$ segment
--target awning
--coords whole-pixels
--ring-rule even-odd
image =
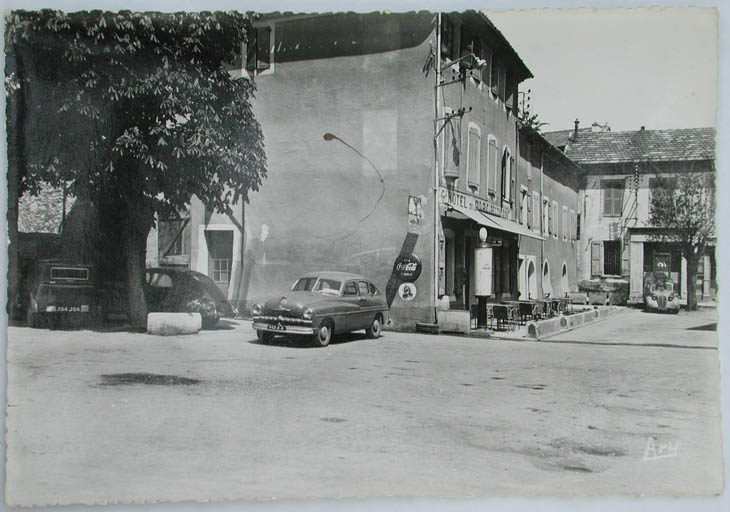
[[[447,203],[447,207],[454,210],[478,223],[486,227],[501,230],[540,240],[544,240],[544,238],[538,234],[522,225],[513,221],[483,213],[478,211]]]

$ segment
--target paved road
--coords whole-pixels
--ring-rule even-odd
[[[498,495],[645,494],[708,494],[722,488],[719,401],[719,367],[717,350],[600,344],[504,341],[394,333],[372,341],[359,334],[341,338],[324,350],[294,344],[258,345],[248,323],[240,322],[194,336],[163,338],[144,334],[46,331],[12,327],[8,331],[7,500],[14,504],[141,502],[164,500],[394,496],[477,497]],[[682,339],[686,345],[715,337],[712,331],[690,329],[714,322],[714,312],[660,316],[632,311],[620,314],[621,323],[605,322],[569,333],[570,341],[610,339],[615,330],[632,337],[629,321],[644,326],[640,340]]]

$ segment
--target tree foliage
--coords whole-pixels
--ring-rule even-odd
[[[90,12],[68,13],[47,10],[11,12],[7,19],[6,48],[24,60],[24,76],[10,76],[11,92],[29,94],[26,134],[35,144],[21,185],[33,191],[40,182],[69,185],[71,193],[116,192],[145,202],[156,211],[177,210],[187,205],[193,193],[208,205],[222,211],[247,196],[249,190],[257,190],[266,172],[262,133],[249,104],[254,91],[254,82],[231,76],[229,64],[239,60],[248,22],[242,13],[186,13]],[[137,188],[128,189],[131,180]]]
[[[688,169],[683,174],[658,175],[652,189],[650,207],[650,224],[659,229],[654,237],[657,241],[676,243],[680,247],[688,265],[687,278],[688,308],[693,310],[696,306],[696,284],[697,264],[711,241],[716,238],[715,211],[715,179],[714,170],[697,172],[693,169]]]
[[[232,64],[240,60],[249,22],[245,14],[234,12],[169,13],[111,12],[96,11],[71,13],[44,10],[10,12],[6,17],[6,85],[9,101],[18,103],[23,111],[18,126],[9,126],[9,131],[22,136],[24,152],[17,173],[20,191],[37,192],[43,183],[68,189],[69,193],[97,207],[100,230],[122,236],[131,304],[142,301],[140,261],[144,261],[145,241],[155,215],[165,218],[188,206],[193,194],[210,208],[230,215],[231,207],[259,188],[267,173],[262,131],[250,107],[255,84],[231,72]]]

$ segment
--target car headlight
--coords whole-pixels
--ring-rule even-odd
[[[262,312],[262,306],[259,304],[255,304],[252,309],[252,314],[255,316],[257,316],[261,314]]]
[[[306,308],[302,314],[303,318],[307,320],[311,320],[313,317],[313,313],[311,309],[310,308]]]
[[[671,295],[668,296],[668,301],[672,301],[673,300],[673,296]]]
[[[651,299],[656,301],[657,300],[657,296],[655,295],[651,295]]]

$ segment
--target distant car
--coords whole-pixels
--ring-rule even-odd
[[[304,335],[310,337],[315,346],[324,347],[330,343],[332,335],[365,329],[368,338],[376,338],[380,336],[382,327],[388,320],[388,302],[371,281],[361,275],[341,272],[318,272],[306,274],[296,281],[289,292],[269,299],[262,304],[257,304],[252,308],[253,326],[260,341],[270,342],[276,334]]]
[[[62,260],[41,260],[35,266],[32,277],[29,278],[27,292],[27,303],[25,310],[28,326],[35,327],[77,326],[81,324],[89,324],[94,321],[93,317],[99,310],[97,295],[94,284],[94,266]]]
[[[664,273],[655,273],[647,278],[645,288],[645,309],[660,312],[664,311],[674,313],[679,313],[680,308],[679,299],[675,292],[674,283]]]
[[[214,327],[221,317],[233,317],[237,315],[237,311],[228,301],[220,289],[208,276],[196,271],[164,268],[148,268],[145,273],[144,292],[149,312],[197,312],[201,314],[203,328],[208,329]]]

